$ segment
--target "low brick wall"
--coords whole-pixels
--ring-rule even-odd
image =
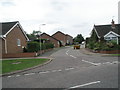
[[[36,55],[36,53],[17,53],[13,54],[2,54],[2,58],[16,58],[29,57],[35,57]]]
[[[46,50],[39,51],[38,50],[37,55],[41,54],[45,54],[44,53],[52,50],[54,49],[48,49]]]
[[[86,48],[86,49],[90,51],[90,52],[97,53],[110,54],[120,54],[120,50],[116,50],[108,51],[94,51],[90,49]]]
[[[120,50],[115,50],[111,51],[98,51],[98,53],[109,54],[120,54]]]
[[[40,54],[42,54],[51,50],[53,49],[46,49],[48,50],[43,50],[36,53],[37,52],[31,53],[21,53],[9,54],[2,54],[2,58],[18,58],[31,57],[35,57]]]

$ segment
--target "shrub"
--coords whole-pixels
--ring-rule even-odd
[[[39,51],[40,47],[40,46],[38,42],[33,42],[35,41],[31,42],[28,42],[27,45],[27,51],[30,52],[35,52]]]
[[[32,52],[38,52],[39,50],[43,50],[47,49],[54,48],[54,44],[50,43],[41,43],[35,41],[29,42],[27,44],[27,49],[23,51]],[[41,45],[40,46],[40,44],[41,44]]]
[[[45,45],[46,49],[54,48],[54,44],[50,43],[46,43]]]
[[[94,49],[95,47],[95,42],[89,42],[89,44],[87,44],[87,47],[91,49]]]

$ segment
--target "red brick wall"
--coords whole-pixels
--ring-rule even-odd
[[[109,54],[120,54],[120,50],[115,50],[111,51],[98,51],[98,53]]]
[[[110,54],[120,54],[120,50],[116,50],[108,51],[94,51],[90,49],[86,48],[88,50],[91,52],[97,53]]]
[[[49,49],[45,50],[42,50],[38,52],[37,51],[37,55],[36,52],[30,53],[16,53],[6,54],[2,54],[2,58],[18,58],[31,57],[35,57],[40,54],[42,54],[46,52],[51,51],[53,49]]]
[[[7,45],[7,49],[8,53],[22,53],[23,51],[23,50],[22,46],[26,47],[27,43],[27,41],[23,33],[20,29],[20,28],[16,26],[7,36],[6,39]],[[20,39],[21,43],[21,46],[18,46],[17,43],[17,39]]]
[[[72,37],[68,35],[66,35],[66,39],[68,42],[66,43],[70,42],[68,43],[73,44],[73,37]]]
[[[11,54],[4,54],[3,53],[2,58],[17,58],[30,57],[35,57],[36,55],[36,53],[13,53]]]
[[[63,34],[59,32],[55,34],[54,33],[53,37],[61,41],[63,43],[61,44],[65,46],[67,42],[66,39],[66,35]]]
[[[40,37],[43,39],[49,39],[51,43],[53,43],[54,44],[56,48],[60,46],[58,43],[58,41],[49,36],[45,34],[44,34]]]

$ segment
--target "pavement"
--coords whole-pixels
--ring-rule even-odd
[[[86,54],[82,51],[85,49],[75,50],[71,47],[63,47],[65,48],[60,48],[60,49],[50,53],[42,56],[48,56],[52,58],[53,58],[52,62],[46,65],[30,70],[12,75],[2,77],[2,84],[3,88],[58,88],[61,90],[68,90],[76,88],[118,88],[118,58],[116,57],[101,57],[101,54]]]

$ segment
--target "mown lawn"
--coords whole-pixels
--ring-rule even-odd
[[[15,60],[3,60],[2,63],[2,74],[15,71],[20,70],[21,70],[35,66],[43,63],[49,60],[50,59],[17,59]]]
[[[120,56],[120,54],[111,54],[111,56]]]

